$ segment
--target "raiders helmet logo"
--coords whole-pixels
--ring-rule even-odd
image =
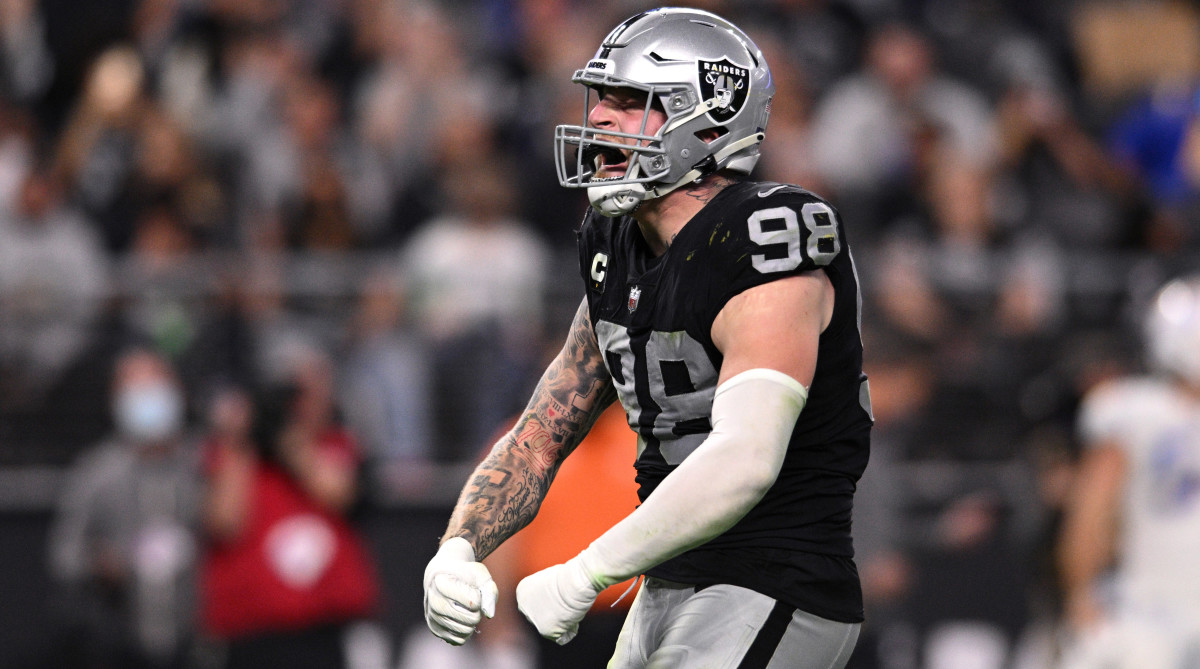
[[[731,63],[726,57],[718,61],[698,60],[700,92],[703,100],[717,98],[717,104],[707,115],[717,123],[725,123],[735,117],[742,109],[747,98],[750,84],[749,70]]]

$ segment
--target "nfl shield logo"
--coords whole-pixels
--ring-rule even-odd
[[[627,302],[627,307],[630,312],[635,311],[638,305],[642,291],[639,287],[635,286],[630,289],[630,290]]]

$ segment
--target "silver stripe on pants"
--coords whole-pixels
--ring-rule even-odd
[[[648,577],[633,603],[619,636],[615,652],[608,669],[737,669],[776,604],[776,600],[746,588],[724,584],[709,586],[697,592],[695,587]],[[766,669],[842,669],[848,661],[859,634],[861,624],[836,622],[796,610]]]

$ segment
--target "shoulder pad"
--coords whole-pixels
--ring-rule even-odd
[[[1174,392],[1169,385],[1158,379],[1142,376],[1121,378],[1103,383],[1091,389],[1082,399],[1078,413],[1078,429],[1085,442],[1092,443],[1113,439],[1122,440],[1130,428],[1145,423],[1147,416],[1152,415],[1161,407],[1170,405],[1170,399]]]

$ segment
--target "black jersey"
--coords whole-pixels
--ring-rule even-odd
[[[727,583],[750,588],[823,617],[844,622],[862,621],[862,601],[850,534],[852,497],[868,458],[871,415],[859,331],[860,291],[842,223],[830,204],[797,186],[746,181],[725,188],[681,229],[664,255],[654,257],[631,216],[609,219],[589,210],[579,233],[581,272],[587,286],[586,298],[595,333],[631,427],[639,434],[636,467],[640,498],[644,501],[670,472],[703,442],[711,430],[711,409],[722,358],[709,333],[715,317],[732,297],[753,286],[818,268],[826,271],[836,294],[831,323],[820,336],[816,368],[806,404],[797,421],[779,477],[762,500],[729,531],[648,571],[648,575],[698,585]]]

